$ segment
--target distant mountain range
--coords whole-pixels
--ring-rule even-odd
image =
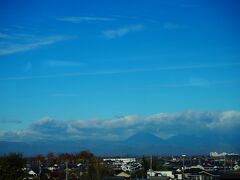
[[[135,155],[171,155],[190,154],[188,155],[197,154],[207,154],[212,151],[223,152],[221,151],[232,152],[240,152],[240,143],[237,138],[229,137],[220,137],[216,135],[205,135],[201,136],[183,135],[175,136],[171,138],[163,140],[153,134],[145,132],[135,134],[124,141],[116,141],[94,140],[83,140],[75,141],[71,140],[67,141],[59,141],[61,140],[53,141],[46,141],[22,142],[16,142],[0,141],[0,154],[2,155],[11,152],[18,152],[22,153],[27,156],[35,155],[40,154],[46,154],[50,152],[59,153],[67,152],[70,153],[74,153],[79,152],[83,150],[89,150],[97,155],[102,156],[108,156],[113,155],[118,156]]]

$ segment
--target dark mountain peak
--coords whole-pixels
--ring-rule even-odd
[[[155,135],[151,133],[147,132],[140,132],[138,133],[137,133],[128,138],[125,142],[127,143],[134,144],[158,144],[162,142],[162,139],[161,139]]]

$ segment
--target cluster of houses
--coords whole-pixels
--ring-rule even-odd
[[[103,159],[104,162],[109,166],[116,172],[121,171],[126,172],[130,172],[130,173],[135,171],[140,170],[142,169],[142,165],[138,160],[137,162],[136,158],[106,158],[108,159]]]
[[[196,167],[192,166],[194,167],[185,167],[185,169],[179,169],[171,171],[155,171],[151,169],[147,171],[147,179],[152,180],[181,180],[185,179],[190,180],[218,180],[223,179],[221,180],[237,179],[235,180],[240,179],[240,172],[238,171],[226,171],[228,172],[220,171],[211,171],[207,170],[202,167]]]
[[[106,177],[102,180],[128,180],[132,179],[139,180],[181,180],[185,179],[194,180],[204,180],[227,179],[240,179],[240,156],[235,154],[221,154],[211,153],[210,156],[198,156],[192,157],[188,156],[168,157],[158,157],[158,160],[162,162],[163,169],[153,169],[151,163],[149,171],[144,167],[142,163],[141,158],[105,158],[101,161],[110,169],[114,171],[114,176]],[[81,175],[81,173],[87,172],[88,167],[87,163],[71,163],[64,162],[49,165],[47,164],[43,165],[38,163],[32,164],[28,164],[24,170],[29,176],[24,180],[31,179],[35,179],[41,174],[45,174],[47,179],[54,179],[54,177],[60,177],[60,179],[65,179],[68,172],[68,179],[78,179]],[[134,175],[135,173],[141,171],[147,173],[141,177]]]
[[[57,165],[57,163],[50,165],[38,163],[28,163],[24,169],[26,176],[25,180],[38,179],[41,175],[43,178],[44,179],[65,179],[67,173],[69,179],[77,179],[82,174],[87,171],[87,164],[82,163],[78,163],[74,164],[73,163],[69,163],[66,161],[67,162],[58,163]]]
[[[181,180],[185,179],[192,180],[216,180],[220,179],[224,180],[233,179],[240,179],[240,165],[239,167],[240,160],[240,156],[237,154],[219,153],[210,153],[210,156],[204,157],[206,156],[200,157],[194,157],[180,156],[176,158],[169,159],[165,159],[165,164],[167,165],[172,164],[169,169],[170,170],[165,171],[149,169],[147,172],[147,179],[152,180],[163,180],[172,179]],[[196,165],[191,165],[195,163]],[[174,165],[178,164],[178,166]]]

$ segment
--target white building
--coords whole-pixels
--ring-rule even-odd
[[[32,170],[31,170],[27,173],[32,176],[37,176],[37,174]]]
[[[155,176],[162,177],[162,176],[167,177],[174,178],[174,176],[172,172],[173,171],[154,171],[150,169],[147,171],[147,175],[148,179],[150,177],[157,177]]]
[[[232,153],[228,153],[224,152],[220,153],[214,152],[210,152],[210,157],[223,157],[228,155],[229,156],[234,156],[239,154]]]
[[[136,162],[136,158],[106,158],[108,159],[103,159],[103,161],[109,161],[120,162],[127,163],[132,162]]]

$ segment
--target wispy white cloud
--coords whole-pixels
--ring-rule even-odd
[[[108,39],[112,39],[116,38],[121,37],[131,32],[142,30],[144,26],[141,24],[135,24],[137,25],[132,25],[119,28],[118,29],[106,30],[102,32],[103,37],[107,38]]]
[[[24,68],[25,71],[30,71],[32,68],[32,64],[29,60],[29,63],[28,61]]]
[[[113,18],[100,17],[92,16],[69,16],[71,17],[66,17],[58,18],[59,21],[61,21],[73,23],[89,22],[106,22],[116,20]]]
[[[19,120],[13,120],[9,119],[11,120],[5,119],[0,119],[0,124],[20,124],[23,122]]]
[[[195,135],[215,132],[220,133],[239,133],[238,130],[240,127],[240,111],[229,111],[215,112],[211,111],[207,112],[185,111],[186,112],[164,113],[153,114],[148,116],[128,115],[110,119],[92,120],[59,120],[49,117],[43,118],[34,122],[27,128],[23,130],[14,132],[7,132],[0,135],[0,139],[10,138],[10,134],[14,138],[30,139],[35,137],[45,139],[51,138],[52,139],[67,139],[69,140],[77,137],[83,139],[99,139],[99,138],[112,140],[111,138],[123,140],[136,133],[143,132],[150,132],[159,136],[164,139],[177,135],[186,134],[191,135]],[[32,134],[38,135],[33,137]]]
[[[51,67],[77,67],[84,66],[87,64],[83,63],[74,61],[67,61],[53,60],[49,60],[47,63],[48,66]]]
[[[138,16],[131,16],[117,15],[112,16],[117,19],[130,20],[134,20],[135,21],[136,20],[140,22],[145,22],[154,23],[158,23],[159,21],[158,20],[146,17]]]
[[[229,83],[229,81],[217,81],[217,82],[215,81],[213,82],[206,79],[198,78],[191,78],[187,81],[180,82],[176,83],[164,84],[157,85],[153,87],[157,88],[155,87],[171,88],[188,87],[208,87],[214,84],[214,85],[217,84],[222,84]],[[236,83],[236,81],[235,81],[231,83]],[[151,88],[153,88],[152,86]]]
[[[150,68],[145,68],[127,69],[123,69],[103,70],[85,71],[70,73],[54,74],[50,75],[46,75],[26,76],[10,77],[0,78],[0,80],[19,80],[38,79],[52,78],[71,77],[85,76],[100,75],[110,75],[117,74],[136,73],[148,72],[161,71],[184,70],[189,69],[198,69],[217,68],[225,68],[233,66],[239,66],[240,62],[234,62],[230,63],[225,63],[205,64],[185,65],[165,66]],[[204,83],[206,84],[208,82],[204,82],[196,79],[194,81],[194,79],[190,81],[192,82],[188,82],[187,85],[197,85],[199,86]],[[222,82],[218,82],[220,83],[224,83],[223,80]],[[231,81],[227,82],[228,83]]]
[[[37,37],[30,40],[30,43],[29,41],[25,42],[26,41],[16,42],[6,42],[0,46],[0,56],[14,54],[16,53],[29,51],[33,49],[39,48],[44,46],[56,43],[60,41],[61,41],[71,38],[67,36],[63,36],[59,35],[57,36],[50,36],[41,38]]]
[[[155,89],[157,87],[170,88],[174,88],[189,87],[204,88],[213,86],[217,85],[230,84],[239,84],[240,82],[240,80],[233,79],[227,80],[222,80],[210,81],[206,79],[190,79],[190,80],[186,82],[182,82],[167,84],[162,84],[154,86]],[[154,88],[153,87],[149,87],[152,88]]]
[[[55,93],[51,95],[54,97],[75,97],[79,96],[79,94],[71,93]]]
[[[0,39],[7,44],[7,43],[11,42],[11,43],[15,42],[13,40],[21,42],[29,42],[35,40],[39,39],[38,38],[32,34],[29,34],[16,31],[18,30],[12,29],[11,31],[7,32],[0,32]]]
[[[0,32],[0,39],[11,39],[11,36],[8,34]]]
[[[190,78],[189,83],[189,85],[197,87],[205,87],[210,85],[210,81],[206,80],[207,79],[197,78]]]
[[[165,23],[163,26],[163,28],[169,30],[173,30],[180,29],[181,28],[180,24],[174,23]]]
[[[196,8],[200,6],[197,4],[180,4],[180,7],[185,8]]]
[[[18,25],[12,25],[10,26],[16,29],[24,29],[24,26]]]

